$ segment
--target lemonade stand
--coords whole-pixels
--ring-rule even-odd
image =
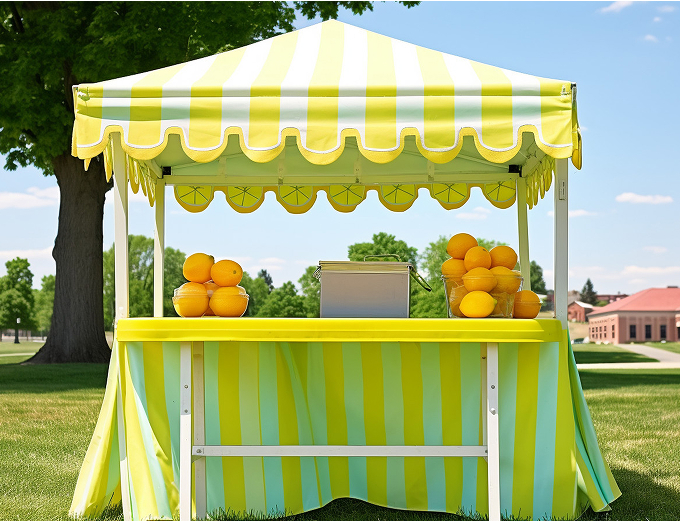
[[[339,497],[352,497],[392,508],[488,514],[493,521],[504,515],[571,518],[587,507],[604,511],[620,492],[600,452],[571,351],[566,324],[568,159],[580,169],[581,151],[574,84],[517,73],[409,44],[333,20],[227,52],[148,73],[75,87],[73,153],[87,162],[103,152],[107,175],[114,177],[116,290],[115,340],[102,410],[78,480],[71,509],[73,515],[95,515],[111,503],[122,502],[125,519],[170,519],[178,510],[181,521],[219,511],[296,513],[315,509]],[[528,212],[555,184],[555,317],[551,319],[356,319],[162,318],[165,187],[188,212],[199,212],[223,198],[236,212],[255,212],[269,191],[292,214],[308,211],[321,193],[337,211],[350,213],[373,189],[387,209],[405,211],[426,192],[447,210],[464,206],[472,189],[480,189],[493,206],[517,210],[519,259],[526,286],[529,280]],[[155,208],[154,318],[128,318],[127,238],[128,184],[134,193],[141,189]]]

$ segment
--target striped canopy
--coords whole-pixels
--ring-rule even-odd
[[[178,201],[191,211],[202,211],[220,189],[235,210],[247,212],[259,207],[266,191],[273,191],[287,210],[298,213],[311,207],[318,191],[323,189],[336,209],[349,212],[365,198],[366,190],[377,190],[384,205],[402,211],[411,205],[423,187],[446,208],[458,208],[468,199],[470,186],[479,186],[494,205],[507,208],[515,201],[515,180],[520,171],[529,180],[527,198],[531,207],[549,187],[555,158],[569,158],[580,169],[581,151],[575,99],[575,86],[570,82],[540,78],[495,67],[424,48],[331,20],[228,52],[158,70],[94,84],[80,84],[74,90],[76,120],[73,137],[73,153],[86,161],[106,150],[112,134],[120,133],[133,187],[140,184],[153,202],[154,180],[169,166]]]

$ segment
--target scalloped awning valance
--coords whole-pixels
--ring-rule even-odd
[[[366,190],[377,189],[382,203],[397,212],[409,207],[422,186],[447,209],[464,205],[471,186],[479,186],[491,203],[500,208],[513,205],[517,172],[528,178],[527,201],[532,207],[550,186],[555,158],[569,158],[580,169],[581,143],[576,113],[575,87],[571,82],[546,79],[502,69],[413,45],[336,21],[328,21],[224,53],[154,71],[75,88],[74,155],[87,161],[103,151],[110,171],[110,137],[119,133],[133,190],[140,185],[153,204],[153,180],[169,172],[178,202],[191,211],[200,211],[211,201],[216,190],[222,190],[231,206],[244,212],[256,210],[265,192],[271,190],[289,211],[299,213],[311,207],[318,191],[325,191],[333,207],[348,212],[363,200]]]

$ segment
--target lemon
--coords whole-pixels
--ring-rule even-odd
[[[185,260],[183,267],[183,275],[189,281],[203,284],[211,279],[211,269],[214,263],[214,257],[203,253],[194,253]]]
[[[234,287],[223,287],[215,290],[210,300],[210,307],[216,316],[227,317],[239,317],[243,315],[247,308],[249,297],[247,294],[240,292],[240,286]]]
[[[172,300],[176,311],[181,317],[199,317],[204,314],[208,307],[209,300],[205,286],[202,284],[194,282],[188,282],[175,290],[175,295]]]
[[[534,318],[538,315],[541,307],[541,303],[537,294],[529,290],[523,290],[516,293],[515,297],[513,313],[513,318],[525,318],[529,319]]]
[[[466,270],[470,270],[474,268],[481,267],[488,269],[491,267],[491,257],[489,251],[480,246],[476,246],[469,249],[466,253],[464,259],[464,263]]]
[[[520,287],[522,280],[521,275],[518,275],[513,271],[504,266],[497,266],[491,268],[489,271],[497,278],[497,285],[494,289],[494,293],[506,293],[511,294],[516,292]]]
[[[237,286],[240,282],[243,275],[243,271],[241,267],[237,262],[230,260],[222,260],[212,265],[210,272],[212,280],[218,285],[222,287],[231,286]]]
[[[491,267],[503,266],[512,271],[517,263],[517,254],[511,247],[503,245],[494,247],[490,250],[491,262]]]
[[[489,269],[478,267],[479,268],[474,268],[469,271],[462,277],[465,288],[469,291],[484,291],[488,292],[492,290],[496,287],[497,283],[496,277],[494,275]]]
[[[464,261],[460,259],[450,258],[443,263],[441,268],[442,274],[451,277],[455,279],[461,279],[466,272]]]
[[[483,318],[489,316],[495,308],[496,300],[489,294],[483,291],[471,291],[461,299],[460,310],[466,317],[473,318]]]
[[[447,245],[447,252],[452,258],[464,260],[466,254],[469,249],[478,245],[477,240],[469,234],[465,233],[460,233],[452,236]]]

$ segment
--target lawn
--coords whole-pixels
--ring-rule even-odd
[[[0,521],[66,520],[76,479],[97,418],[103,395],[107,368],[103,365],[66,364],[55,366],[23,366],[0,362]],[[596,514],[589,511],[581,519],[589,521],[676,521],[680,516],[680,407],[680,370],[627,371],[583,371],[582,381],[603,451],[623,492],[610,513]],[[408,521],[465,519],[453,515],[404,512],[380,508],[353,500],[339,500],[321,509],[294,517],[296,521],[403,520]],[[123,520],[118,509],[105,518]]]
[[[644,345],[657,348],[662,349],[676,353],[680,354],[680,342],[668,342],[664,343],[658,342],[646,342]]]
[[[573,344],[573,350],[577,364],[598,363],[623,363],[646,362],[656,362],[657,360],[623,349],[613,345],[588,343],[589,344]]]

